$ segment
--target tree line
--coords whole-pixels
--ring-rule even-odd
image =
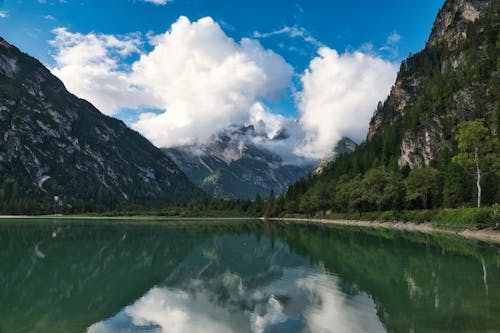
[[[270,211],[270,215],[302,214],[311,215],[331,212],[344,213],[360,213],[372,211],[430,209],[488,205],[500,202],[500,143],[497,137],[488,129],[483,120],[473,120],[460,124],[456,138],[458,145],[456,153],[452,155],[449,150],[444,150],[439,159],[426,166],[411,170],[407,167],[401,169],[396,166],[377,165],[361,173],[356,165],[360,162],[353,156],[342,156],[322,174],[303,179],[291,186],[287,192],[278,198],[268,199],[273,202],[273,207]]]

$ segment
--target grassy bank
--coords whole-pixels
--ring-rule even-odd
[[[428,210],[389,211],[379,212],[353,213],[341,213],[317,214],[313,216],[299,215],[286,215],[285,218],[318,218],[334,220],[355,220],[359,221],[398,222],[406,222],[419,224],[424,223],[430,223],[435,227],[456,230],[468,229],[473,230],[488,228],[500,230],[500,206],[482,208],[468,208],[450,209]]]
[[[100,217],[98,216],[111,217],[134,217],[138,216],[149,217],[164,217],[201,218],[205,217],[216,218],[239,218],[243,217],[254,218],[260,217],[260,214],[251,213],[234,209],[232,210],[218,210],[214,209],[204,210],[190,210],[180,206],[172,206],[164,209],[146,210],[115,211],[92,213],[85,213],[80,215],[87,216],[93,216]]]
[[[308,215],[298,214],[279,216],[286,218],[342,220],[359,221],[396,222],[405,222],[417,224],[430,223],[433,227],[454,230],[476,230],[488,228],[496,230],[500,230],[500,206],[497,205],[493,207],[477,208],[442,209],[434,210],[416,210],[394,211],[375,212],[353,213],[335,213]],[[242,217],[255,218],[263,215],[252,211],[244,211],[237,209],[188,209],[184,206],[171,206],[163,209],[149,210],[115,211],[103,213],[94,213],[82,214],[83,216],[98,217],[164,217],[201,218],[205,217],[210,218],[244,218]]]

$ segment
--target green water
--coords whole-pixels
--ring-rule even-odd
[[[43,332],[53,333],[64,332],[114,333],[123,332],[466,332],[500,332],[500,249],[494,246],[448,237],[310,225],[267,224],[259,221],[141,223],[98,221],[40,221],[2,220],[0,224],[0,333]]]

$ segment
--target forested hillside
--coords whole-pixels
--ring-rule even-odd
[[[324,168],[323,172],[302,180],[291,186],[286,194],[276,200],[275,214],[281,215],[294,213],[311,214],[328,212],[355,212],[450,207],[474,206],[478,204],[478,192],[481,192],[481,205],[491,205],[500,202],[500,148],[498,144],[500,128],[500,71],[500,1],[458,0],[448,0],[439,13],[425,49],[403,61],[395,84],[385,102],[379,103],[372,118],[366,140],[352,154],[341,156]]]

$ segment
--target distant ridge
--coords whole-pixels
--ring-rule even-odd
[[[231,126],[214,134],[207,144],[169,148],[164,150],[167,154],[188,176],[194,183],[213,196],[230,199],[252,199],[259,195],[266,198],[272,190],[276,195],[286,191],[289,185],[301,178],[307,176],[314,168],[314,164],[300,165],[284,163],[279,155],[253,144],[251,138],[258,135],[251,124],[250,126]],[[281,129],[271,140],[284,140],[288,138],[287,129]]]

